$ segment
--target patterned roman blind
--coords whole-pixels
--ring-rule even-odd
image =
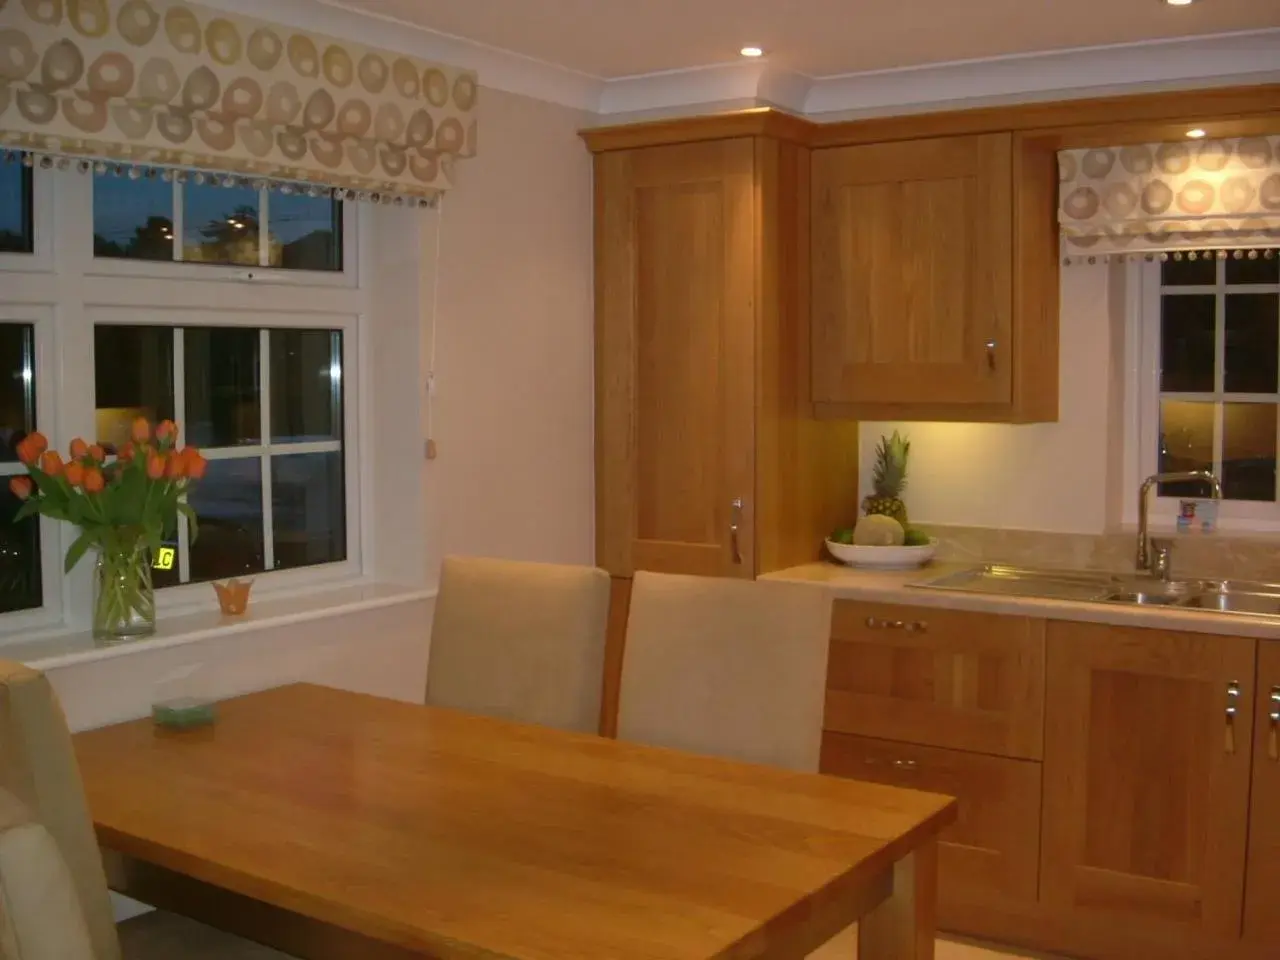
[[[1145,253],[1213,248],[1280,247],[1280,136],[1135,145],[1059,152],[1060,188],[1059,219],[1066,257]]]
[[[385,200],[429,200],[452,184],[457,159],[475,154],[477,77],[469,72],[175,0],[0,0],[0,147],[40,156],[86,158],[102,163],[213,171],[334,189],[338,196]]]

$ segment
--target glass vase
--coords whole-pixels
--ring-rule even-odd
[[[99,550],[94,575],[94,601],[92,627],[95,641],[107,644],[122,643],[152,635],[156,627],[154,594],[149,551],[141,541],[113,546],[105,546]]]

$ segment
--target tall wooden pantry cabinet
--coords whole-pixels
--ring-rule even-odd
[[[817,558],[824,534],[855,517],[857,497],[857,424],[813,419],[811,397],[809,148],[803,143],[806,123],[772,111],[750,111],[726,116],[584,131],[584,138],[595,156],[596,246],[596,561],[615,577],[615,620],[620,642],[611,644],[601,728],[611,733],[621,648],[630,576],[638,570],[747,578]]]

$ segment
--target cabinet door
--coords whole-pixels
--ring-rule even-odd
[[[1167,939],[1205,934],[1225,938],[1240,936],[1251,760],[1255,641],[1250,639],[1087,624],[1049,624],[1045,758],[1042,893],[1044,901],[1071,914]]]
[[[604,153],[596,160],[597,254],[597,562],[614,575],[628,576],[636,569],[709,575],[751,576],[753,564],[755,229],[754,150],[750,138]]]
[[[1269,641],[1260,643],[1254,752],[1254,764],[1244,926],[1246,938],[1280,947],[1280,642]]]
[[[939,860],[940,920],[963,928],[966,908],[975,905],[1013,906],[1036,902],[1039,858],[1041,793],[1041,765],[1036,762],[993,757],[987,755],[888,742],[824,731],[820,768],[823,773],[953,796],[959,802],[958,820],[940,835]]]
[[[813,165],[813,358],[814,400],[819,403],[938,404],[1008,403],[1012,400],[1011,343],[1013,206],[1011,134],[992,134],[815,150]]]
[[[1037,760],[1042,754],[1044,695],[1044,622],[1030,618],[841,600],[834,604],[824,728],[862,736]]]

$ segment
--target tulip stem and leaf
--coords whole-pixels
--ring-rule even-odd
[[[77,439],[71,445],[67,461],[40,434],[32,433],[19,444],[18,455],[28,474],[11,479],[10,489],[23,503],[15,517],[15,522],[37,514],[74,525],[80,532],[67,551],[64,568],[69,573],[91,548],[98,551],[98,576],[94,616],[94,633],[134,621],[154,624],[154,606],[150,570],[151,557],[158,553],[164,541],[175,536],[179,514],[187,518],[192,543],[197,536],[197,517],[187,499],[192,484],[203,477],[208,463],[195,447],[177,448],[178,427],[170,420],[155,427],[141,417],[132,426],[130,442],[124,444],[113,459],[109,459],[103,447]]]

